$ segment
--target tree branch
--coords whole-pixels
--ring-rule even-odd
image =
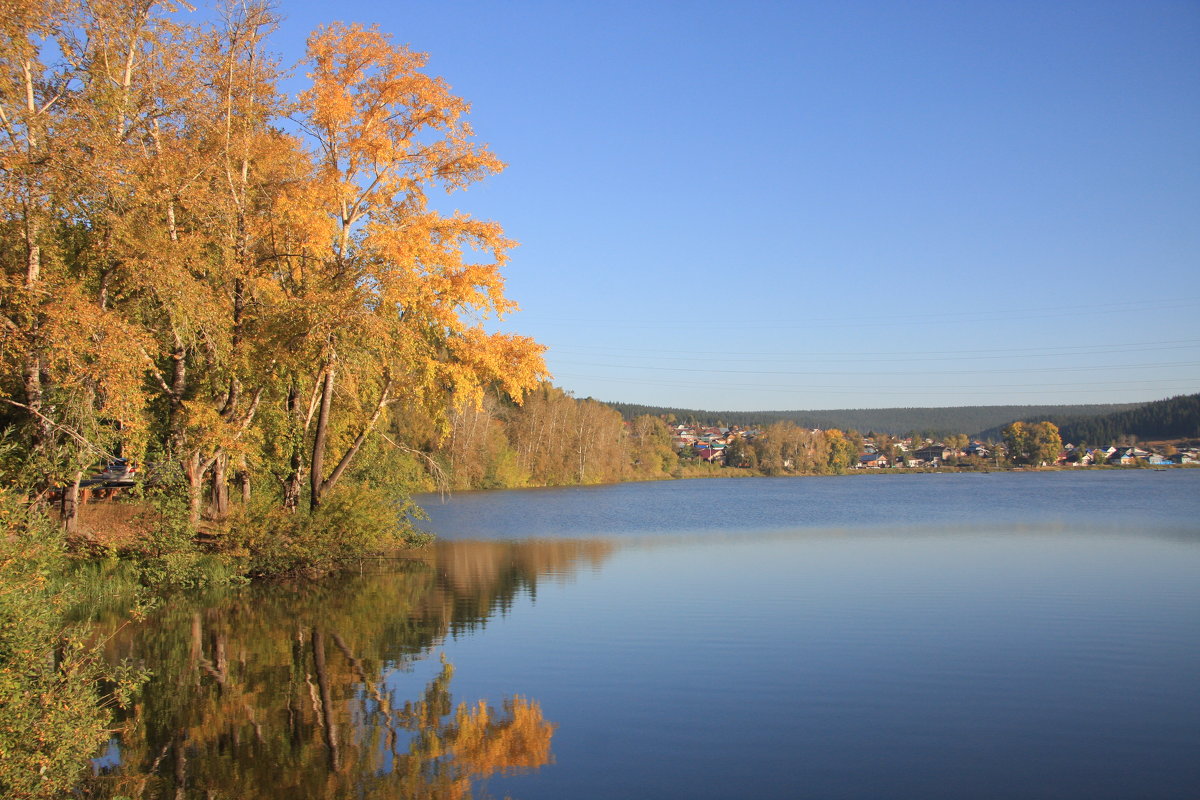
[[[139,350],[145,359],[150,365],[154,376],[165,393],[170,396],[172,392],[165,379],[152,357],[148,354],[143,346],[139,344],[138,346]]]
[[[378,420],[387,404],[389,394],[394,382],[389,378],[385,384],[375,410],[371,417],[366,423],[350,447],[343,456],[329,477],[322,482],[321,488],[322,494],[333,486],[345,471]]]
[[[442,466],[433,458],[425,452],[398,442],[385,433],[380,433],[380,437],[397,449],[414,456],[425,462],[429,469],[437,487],[439,493],[443,498],[450,492],[450,482],[447,474]]]
[[[55,429],[61,431],[86,448],[111,460],[116,459],[115,455],[93,444],[84,436],[71,428],[58,423],[26,404],[6,398],[0,398],[0,401],[25,410],[34,415]]]

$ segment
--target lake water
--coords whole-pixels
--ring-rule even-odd
[[[143,659],[157,674],[125,730],[96,764],[95,796],[252,798],[335,797],[703,798],[1196,798],[1200,790],[1200,469],[712,480],[457,495],[445,502],[424,498],[440,543],[416,558],[365,564],[360,572],[313,584],[258,586],[215,596],[181,599],[113,637],[110,656]]]

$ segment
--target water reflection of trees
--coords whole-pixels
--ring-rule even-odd
[[[524,542],[498,541],[470,541],[442,543],[431,549],[428,558],[437,567],[440,579],[440,599],[452,605],[442,611],[448,615],[452,632],[473,628],[497,613],[507,613],[515,599],[524,592],[536,597],[539,581],[549,578],[567,581],[578,569],[596,569],[612,554],[613,543],[601,540],[529,540]]]
[[[450,690],[453,667],[447,662],[417,697],[406,697],[399,678],[410,663],[436,646],[449,632],[469,629],[508,609],[522,592],[536,592],[537,581],[601,562],[609,546],[586,542],[470,543],[442,545],[413,559],[392,562],[373,571],[309,584],[257,586],[218,596],[186,601],[177,598],[143,625],[123,629],[110,641],[110,657],[143,660],[155,676],[126,721],[119,742],[120,764],[105,764],[83,790],[90,797],[316,797],[468,798],[474,781],[492,775],[534,770],[551,761],[550,744],[554,728],[533,700],[514,695],[494,707],[484,702],[454,704]]]

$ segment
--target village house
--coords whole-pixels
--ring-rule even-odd
[[[964,450],[966,456],[985,458],[990,456],[991,454],[989,450],[983,443],[976,441],[972,441]]]
[[[1081,452],[1078,448],[1071,454],[1075,457],[1068,456],[1067,463],[1077,467],[1086,466],[1090,466],[1096,463],[1096,456],[1092,450],[1084,450]]]
[[[1151,454],[1150,452],[1136,447],[1125,447],[1117,450],[1109,459],[1110,463],[1125,465],[1133,464],[1140,460],[1148,459]]]
[[[955,451],[941,444],[933,444],[921,448],[913,454],[916,460],[934,465],[941,463],[955,455]]]
[[[859,456],[857,468],[885,468],[889,466],[889,459],[884,455],[877,452],[868,452]]]
[[[712,463],[724,463],[726,445],[722,443],[712,442],[696,442],[693,446],[693,453],[700,459]]]

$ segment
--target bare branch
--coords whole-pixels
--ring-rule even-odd
[[[380,432],[381,438],[397,449],[414,456],[426,463],[431,473],[440,496],[444,499],[450,492],[450,483],[449,478],[443,467],[436,460],[423,451],[413,448],[395,440],[385,433]]]
[[[6,398],[0,398],[0,401],[25,410],[34,415],[53,428],[66,434],[75,441],[93,452],[101,455],[110,460],[117,459],[115,455],[95,445],[81,434],[69,427],[56,422],[28,405]]]
[[[158,368],[153,358],[148,354],[143,346],[139,344],[138,347],[145,360],[150,364],[153,376],[156,378],[159,385],[168,396],[172,396],[172,391],[166,382],[164,377]]]

